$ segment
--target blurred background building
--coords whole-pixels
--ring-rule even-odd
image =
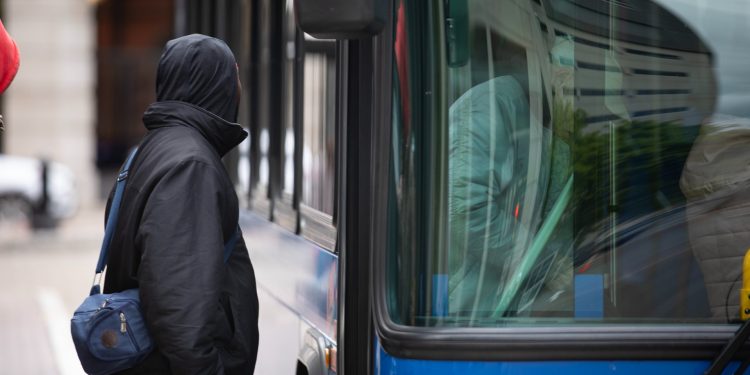
[[[112,184],[112,177],[128,151],[145,132],[141,122],[141,116],[147,105],[153,101],[156,64],[165,42],[171,38],[174,29],[173,0],[0,0],[1,18],[18,45],[21,53],[21,68],[11,87],[2,97],[3,114],[6,121],[6,131],[0,135],[0,152],[7,154],[42,158],[67,165],[74,172],[81,209],[99,204]]]

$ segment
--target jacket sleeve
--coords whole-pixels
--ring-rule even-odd
[[[222,219],[226,205],[226,192],[222,187],[219,172],[211,166],[197,161],[188,161],[179,165],[165,175],[150,194],[143,212],[136,240],[142,251],[138,274],[141,301],[149,330],[158,348],[168,360],[173,373],[184,374],[223,374],[224,370],[217,350],[213,343],[220,290],[223,261],[223,240]]]

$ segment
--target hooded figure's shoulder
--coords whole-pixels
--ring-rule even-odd
[[[160,170],[162,174],[179,166],[184,166],[188,164],[196,164],[200,167],[201,165],[217,170],[224,169],[220,156],[207,140],[196,129],[178,125],[173,126],[165,126],[149,131],[143,142],[139,152],[145,169]]]

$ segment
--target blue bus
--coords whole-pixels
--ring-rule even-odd
[[[261,330],[257,374],[641,374],[748,373],[749,356],[742,327],[749,287],[743,285],[742,259],[750,245],[750,6],[746,0],[338,0],[177,0],[175,10],[177,34],[200,32],[226,39],[237,55],[243,89],[240,119],[251,135],[227,160],[243,204],[241,223],[257,275]]]

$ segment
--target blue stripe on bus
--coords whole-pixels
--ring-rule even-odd
[[[525,361],[503,362],[479,361],[455,361],[406,359],[394,357],[384,351],[378,340],[376,342],[374,361],[374,375],[420,375],[424,374],[435,375],[457,374],[466,375],[553,375],[608,374],[661,375],[665,374],[700,375],[709,367],[710,361],[704,360],[626,361],[622,360],[614,361],[545,361],[533,362]],[[732,374],[739,366],[741,362],[737,361],[728,366],[722,374],[727,375]],[[746,371],[744,375],[750,375],[750,371]]]
[[[258,287],[262,289],[283,306],[290,310],[331,340],[335,345],[336,339],[336,327],[338,316],[338,256],[312,243],[253,213],[242,211],[240,222],[248,251],[254,267]]]

